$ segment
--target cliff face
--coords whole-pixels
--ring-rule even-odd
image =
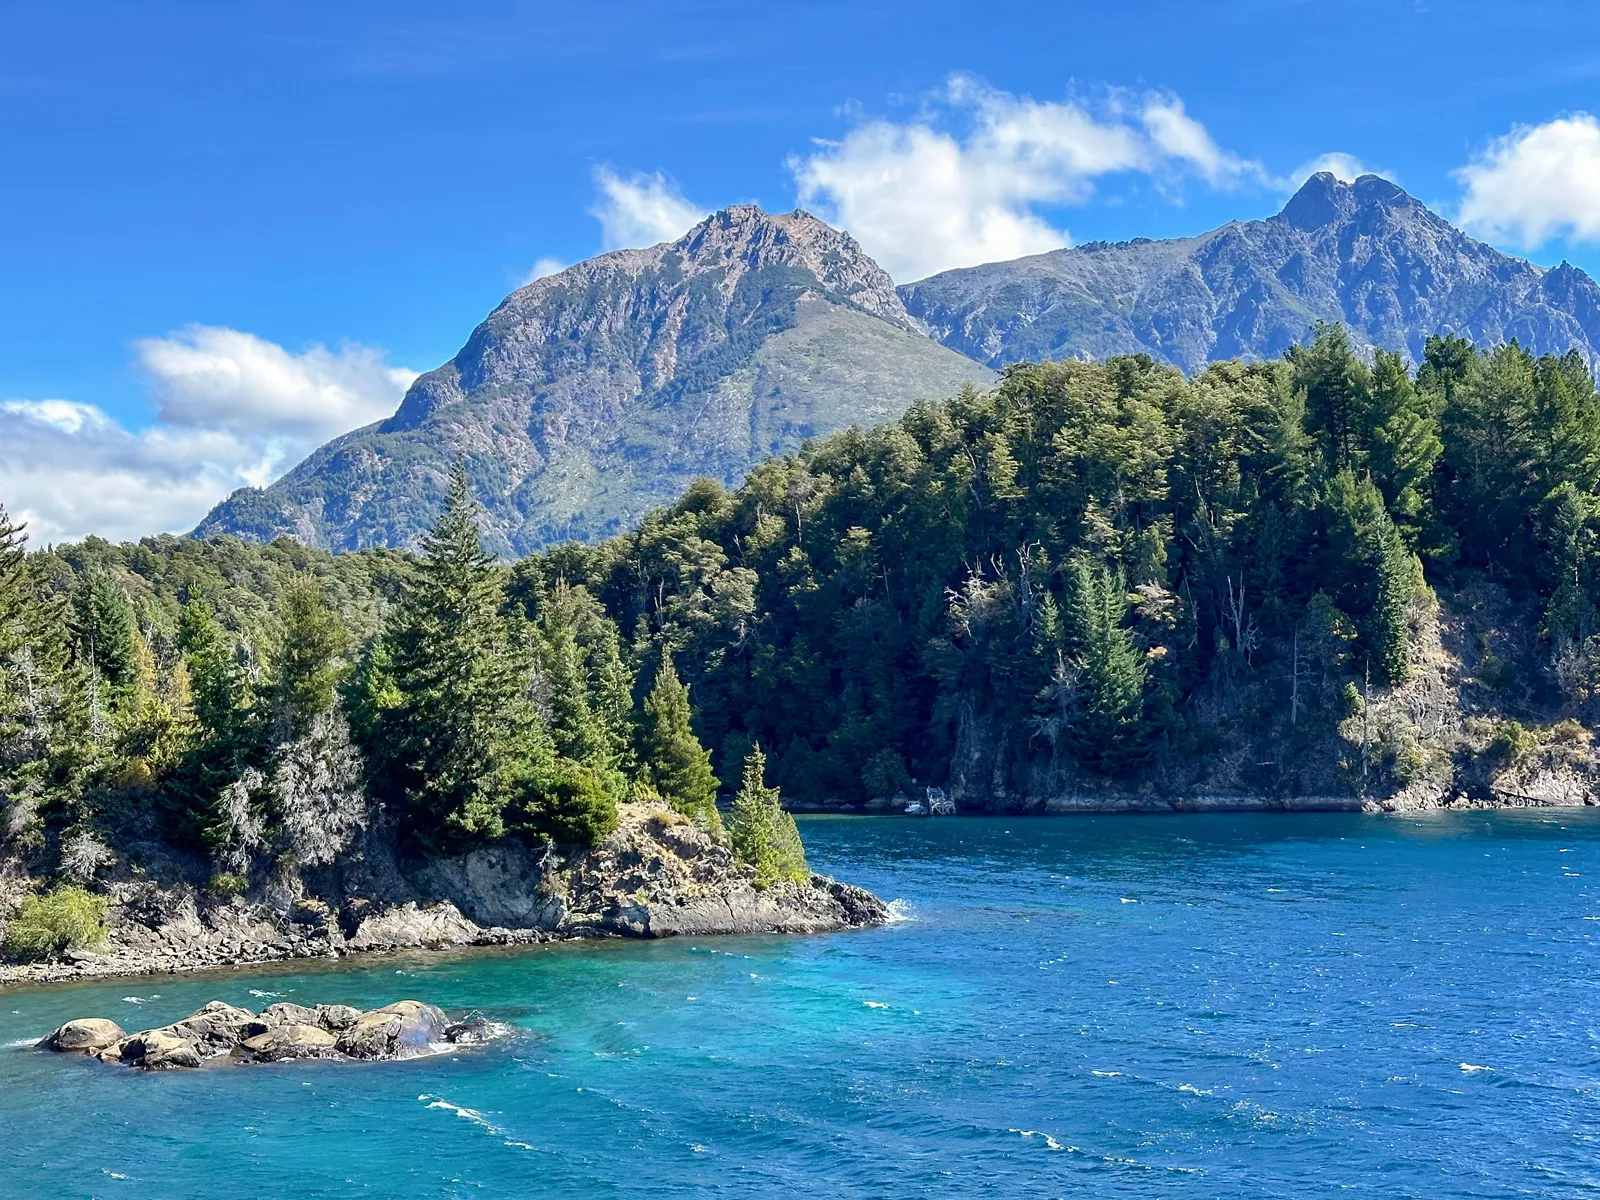
[[[195,531],[202,537],[228,532],[262,542],[283,534],[330,549],[409,545],[434,521],[450,463],[464,456],[486,514],[485,538],[504,552],[523,554],[551,541],[591,538],[623,529],[651,506],[671,501],[698,475],[734,485],[752,465],[771,454],[794,450],[808,437],[897,417],[916,399],[947,397],[967,381],[988,382],[991,371],[925,338],[907,315],[890,279],[851,237],[802,212],[773,216],[748,205],[716,213],[676,242],[602,255],[517,290],[477,328],[454,360],[416,380],[393,418],[335,439],[266,490],[243,489],[218,506]]]
[[[1082,246],[1006,262],[946,272],[899,289],[908,311],[943,344],[996,368],[1012,362],[1145,353],[1188,371],[1233,357],[1267,359],[1304,340],[1317,320],[1344,323],[1358,346],[1404,351],[1415,362],[1430,334],[1456,333],[1486,347],[1515,339],[1538,354],[1576,349],[1592,364],[1600,361],[1600,286],[1567,263],[1548,271],[1474,241],[1389,181],[1369,174],[1348,185],[1323,172],[1308,181],[1280,213],[1263,221],[1234,222],[1195,238]]]

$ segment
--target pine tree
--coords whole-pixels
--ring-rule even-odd
[[[1121,578],[1079,559],[1070,569],[1066,611],[1069,643],[1077,673],[1076,711],[1070,725],[1075,757],[1096,771],[1116,771],[1136,761],[1144,751],[1141,723],[1146,667],[1123,623],[1127,608],[1126,590]]]
[[[1318,322],[1311,346],[1295,348],[1291,356],[1298,385],[1304,389],[1307,425],[1321,449],[1327,473],[1359,464],[1364,453],[1371,385],[1370,372],[1353,353],[1343,326]]]
[[[348,646],[349,636],[337,613],[327,603],[319,587],[309,581],[299,581],[285,590],[282,600],[282,628],[274,668],[274,735],[280,741],[289,741],[302,735],[316,716],[332,708],[336,699],[341,659]]]
[[[765,756],[757,745],[744,760],[742,786],[735,799],[729,823],[729,838],[736,855],[756,870],[756,887],[764,888],[783,881],[804,882],[810,874],[800,836],[793,817],[781,807],[779,790],[765,785]]]
[[[688,688],[679,680],[668,651],[663,645],[660,665],[651,691],[644,704],[643,760],[656,789],[673,808],[691,817],[704,828],[720,833],[721,823],[716,804],[718,782],[712,772],[709,753],[702,747],[692,728]]]
[[[1376,352],[1371,395],[1371,475],[1383,495],[1387,509],[1414,544],[1425,518],[1434,470],[1442,451],[1438,415],[1430,398],[1413,385],[1400,355],[1380,350]]]
[[[504,834],[508,811],[532,815],[553,766],[553,749],[527,693],[532,663],[514,641],[502,611],[503,583],[491,557],[481,549],[471,492],[464,465],[457,463],[444,513],[421,544],[422,558],[406,589],[388,640],[394,693],[379,714],[385,785],[406,816],[410,833],[426,843],[445,846]]]
[[[123,588],[107,570],[96,567],[81,578],[74,597],[80,652],[94,668],[114,687],[129,683],[135,669],[135,641],[140,637],[131,602]]]

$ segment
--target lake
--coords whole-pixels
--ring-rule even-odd
[[[903,919],[885,929],[825,936],[575,944],[0,991],[0,1197],[186,1198],[659,1196],[1022,1197],[1592,1196],[1600,1185],[1600,893],[1600,812],[1547,810],[1392,817],[1322,814],[1037,818],[801,818],[813,866],[895,898]],[[394,1064],[308,1063],[143,1075],[21,1046],[71,1016],[109,1016],[128,1029],[167,1022],[214,998],[258,1008],[278,999],[373,1006],[407,996],[513,1024],[516,1035],[489,1048]]]

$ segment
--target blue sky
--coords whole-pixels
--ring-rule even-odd
[[[139,468],[123,462],[136,491],[105,512],[31,492],[0,500],[28,513],[43,536],[181,526],[222,485],[269,477],[334,427],[379,413],[410,376],[450,358],[479,319],[542,260],[567,264],[706,208],[743,200],[786,211],[803,197],[853,230],[899,279],[1006,247],[1181,234],[1278,210],[1299,169],[1334,152],[1391,175],[1420,198],[1512,251],[1546,264],[1566,258],[1600,274],[1600,137],[1580,114],[1600,110],[1600,4],[1390,0],[1072,3],[503,3],[446,6],[387,2],[11,6],[0,29],[0,265],[0,402],[69,436],[141,437],[143,462],[247,457],[178,483],[156,512],[138,508]],[[932,193],[917,181],[943,163],[959,175],[952,193],[973,210],[954,234],[897,197]],[[1051,164],[1037,169],[1005,151],[1008,135],[1044,121]],[[863,183],[887,163],[911,182],[897,192]],[[1549,167],[1555,182],[1532,193],[1525,180]]]

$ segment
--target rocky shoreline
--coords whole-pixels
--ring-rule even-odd
[[[67,952],[56,961],[0,964],[0,985],[184,972],[301,959],[330,959],[365,952],[517,945],[585,938],[826,932],[880,925],[889,919],[888,906],[867,890],[814,874],[804,882],[757,888],[752,870],[694,824],[662,805],[621,805],[618,830],[592,851],[564,856],[553,847],[508,840],[459,856],[409,861],[390,832],[375,829],[348,858],[326,872],[274,878],[245,896],[219,897],[188,880],[132,871],[101,886],[110,903],[109,935],[103,946]],[[31,880],[0,869],[0,886],[16,894]]]

